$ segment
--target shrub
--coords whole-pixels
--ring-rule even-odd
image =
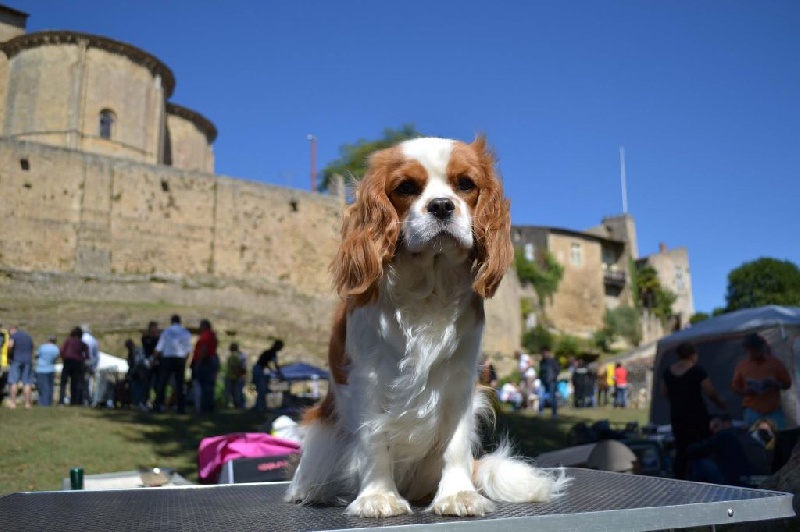
[[[553,336],[545,327],[538,325],[523,334],[522,340],[522,344],[529,353],[540,353],[546,349],[552,349],[553,343]]]

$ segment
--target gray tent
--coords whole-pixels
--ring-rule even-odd
[[[759,333],[769,344],[773,354],[783,362],[792,377],[793,386],[782,393],[782,403],[788,428],[796,426],[800,423],[800,413],[798,409],[798,383],[800,379],[800,309],[776,306],[766,306],[758,308],[741,310],[706,320],[686,329],[665,337],[658,341],[654,368],[653,388],[650,412],[650,422],[657,425],[668,425],[670,421],[668,401],[661,396],[661,377],[665,369],[678,358],[674,349],[682,342],[689,341],[695,345],[699,354],[699,363],[708,373],[716,389],[728,404],[727,412],[735,419],[742,418],[741,399],[732,392],[730,388],[735,366],[747,356],[742,346],[743,337],[749,333]],[[715,407],[709,402],[708,407],[710,412],[715,413]]]

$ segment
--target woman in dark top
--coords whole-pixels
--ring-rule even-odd
[[[669,400],[672,431],[675,441],[676,456],[673,465],[674,478],[685,479],[687,472],[687,464],[686,450],[689,445],[709,438],[711,434],[709,426],[710,418],[703,396],[704,394],[721,409],[725,409],[725,403],[719,396],[705,370],[697,364],[698,354],[693,344],[686,342],[679,345],[676,349],[679,360],[665,369],[662,377],[661,392]]]

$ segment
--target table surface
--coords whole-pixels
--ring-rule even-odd
[[[498,503],[496,512],[482,518],[443,517],[424,513],[422,507],[414,507],[414,514],[383,519],[368,519],[345,516],[342,507],[301,506],[283,502],[286,483],[139,489],[129,490],[16,493],[0,498],[0,530],[48,530],[60,528],[87,531],[142,530],[200,530],[204,532],[236,530],[328,530],[425,527],[440,530],[576,530],[655,530],[793,517],[791,494],[589,470],[567,468],[565,473],[574,480],[565,495],[547,503],[529,504]]]

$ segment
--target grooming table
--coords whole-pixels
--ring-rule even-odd
[[[16,493],[0,498],[0,530],[80,530],[84,532],[126,530],[177,530],[194,531],[265,530],[290,531],[301,530],[396,529],[475,530],[514,531],[523,530],[552,531],[613,530],[655,530],[793,517],[792,494],[580,469],[568,468],[565,473],[574,480],[566,495],[549,503],[529,504],[499,503],[494,513],[482,518],[444,517],[423,513],[421,508],[414,508],[416,514],[383,519],[368,519],[345,516],[342,507],[306,507],[282,502],[287,483],[137,489],[133,490]]]

